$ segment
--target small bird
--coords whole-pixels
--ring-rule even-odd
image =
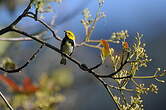
[[[75,36],[73,32],[68,30],[67,31],[63,31],[65,32],[65,36],[62,41],[61,44],[60,50],[65,54],[69,55],[70,57],[73,52],[75,45]],[[62,64],[66,65],[66,58],[63,54],[62,56],[61,54],[62,58],[60,62],[60,64]]]

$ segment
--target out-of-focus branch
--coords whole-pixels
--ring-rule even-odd
[[[20,37],[18,38],[0,38],[0,41],[31,41],[34,40],[28,37]],[[52,38],[53,37],[41,38],[41,36],[37,36],[37,35],[34,37],[44,40],[48,40]]]
[[[39,52],[40,50],[43,46],[43,44],[36,50],[37,51],[33,53],[33,55],[28,59],[30,60],[26,60],[28,61],[22,66],[18,68],[12,70],[8,70],[2,67],[0,67],[0,70],[8,73],[12,73],[19,72],[24,68],[27,66],[29,66],[27,65],[31,62],[29,61],[32,61]]]
[[[13,108],[5,97],[0,90],[0,96],[6,104],[7,106],[10,110],[15,110]]]
[[[0,38],[0,41],[32,41],[32,39],[28,37],[21,37],[17,38]]]

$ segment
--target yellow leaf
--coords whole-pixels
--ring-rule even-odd
[[[103,47],[101,49],[101,55],[102,61],[104,61],[106,57],[110,55],[110,50],[108,42],[105,40],[101,40],[100,42]]]
[[[123,42],[122,45],[124,49],[130,48],[129,47],[129,46],[128,42]]]

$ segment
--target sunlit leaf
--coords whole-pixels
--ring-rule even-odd
[[[101,57],[103,62],[105,60],[107,56],[111,55],[114,51],[113,48],[111,48],[109,47],[109,43],[105,40],[101,40],[100,42],[102,46],[101,51]]]
[[[102,51],[102,55],[105,57],[109,55],[109,45],[107,41],[105,40],[101,40],[101,45],[103,46]]]

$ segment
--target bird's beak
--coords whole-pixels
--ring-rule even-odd
[[[65,31],[64,31],[65,33],[67,32]]]

